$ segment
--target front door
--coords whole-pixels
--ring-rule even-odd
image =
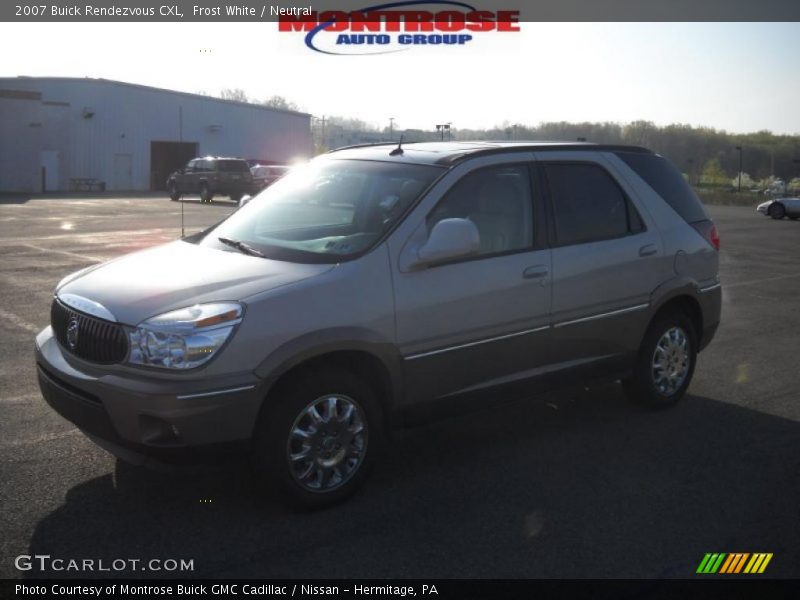
[[[41,150],[41,157],[42,179],[42,192],[50,192],[59,190],[59,167],[60,159],[59,152],[54,150]]]
[[[493,385],[512,382],[532,375],[545,362],[549,336],[551,251],[545,247],[539,199],[532,192],[530,168],[528,162],[485,167],[466,174],[444,195],[419,226],[429,232],[438,221],[445,218],[466,218],[475,224],[480,236],[480,253],[468,259],[417,270],[396,272],[395,285],[397,339],[403,358],[408,403],[480,391]]]

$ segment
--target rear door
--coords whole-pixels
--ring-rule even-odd
[[[788,198],[783,200],[782,201],[786,208],[786,212],[789,217],[795,218],[800,217],[800,198]]]
[[[531,377],[546,360],[549,332],[551,251],[546,247],[546,231],[542,201],[532,180],[531,155],[526,152],[524,161],[518,162],[496,156],[473,160],[471,169],[464,164],[449,175],[404,224],[415,229],[393,262],[399,267],[394,279],[395,289],[397,341],[402,353],[407,394],[406,401],[410,403],[474,392],[479,393],[497,384],[512,383]],[[423,269],[403,268],[405,257],[414,252],[418,241],[425,240],[433,225],[443,218],[465,218],[473,221],[481,237],[481,250],[477,256]]]
[[[608,360],[615,361],[635,352],[647,323],[650,296],[662,279],[659,259],[663,253],[662,241],[654,225],[610,165],[596,152],[543,152],[537,154],[551,214],[550,238],[553,249],[553,306],[552,313],[553,335],[552,361],[575,366]]]
[[[199,192],[202,184],[207,184],[213,193],[215,191],[213,183],[216,178],[215,175],[216,161],[203,159],[202,160],[198,160],[192,177],[192,192]]]

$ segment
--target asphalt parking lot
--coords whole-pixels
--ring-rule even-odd
[[[688,400],[672,410],[652,413],[628,405],[617,384],[576,390],[418,427],[391,444],[386,458],[363,491],[341,506],[311,514],[293,512],[257,494],[245,466],[235,464],[162,473],[125,466],[94,445],[46,405],[38,393],[33,360],[33,336],[48,323],[52,290],[62,276],[90,264],[180,236],[180,206],[161,197],[84,199],[70,198],[0,199],[0,524],[0,577],[42,576],[14,569],[15,556],[45,554],[66,559],[169,558],[194,559],[193,577],[317,577],[481,577],[485,578],[692,577],[705,552],[774,552],[767,574],[777,577],[800,577],[800,381],[800,222],[769,220],[749,208],[710,207],[722,235],[721,273],[724,289],[723,321],[714,343],[701,355]],[[184,203],[187,234],[217,221],[234,209],[224,200],[207,206],[190,200]],[[128,576],[165,574],[122,572]]]

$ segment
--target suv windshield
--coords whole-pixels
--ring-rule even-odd
[[[247,244],[269,258],[299,262],[339,262],[349,256],[368,250],[392,227],[414,201],[444,171],[441,167],[355,160],[318,160],[296,168],[264,191],[201,239],[199,244],[219,248],[225,248],[219,237]]]

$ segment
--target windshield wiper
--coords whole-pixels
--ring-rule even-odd
[[[234,248],[245,254],[266,258],[266,255],[260,251],[242,241],[230,239],[225,237],[218,237],[219,242]]]

